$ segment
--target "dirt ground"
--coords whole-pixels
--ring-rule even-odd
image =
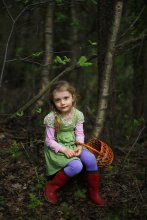
[[[137,220],[146,220],[147,212],[147,192],[146,188],[147,184],[146,159],[146,151],[147,147],[146,143],[140,144],[140,150],[133,150],[127,159],[126,153],[116,148],[114,149],[115,159],[112,164],[107,168],[100,169],[101,177],[101,193],[107,202],[107,206],[104,208],[99,207],[91,203],[87,196],[87,187],[85,179],[85,172],[83,169],[82,173],[75,177],[64,187],[58,192],[60,202],[56,205],[53,205],[45,201],[43,195],[43,187],[46,182],[49,181],[46,175],[43,153],[43,138],[42,134],[38,134],[34,137],[30,138],[31,136],[27,130],[19,128],[15,129],[6,127],[0,130],[1,179],[0,182],[0,220],[7,220],[11,219],[20,220],[48,220],[53,219],[64,220],[68,219],[85,220],[95,219],[112,220],[126,220],[130,219]]]

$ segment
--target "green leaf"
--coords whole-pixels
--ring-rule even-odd
[[[37,196],[32,193],[29,193],[29,198],[30,196],[29,201],[28,208],[30,209],[34,209],[34,210],[39,207],[43,204],[41,200],[37,197],[35,197]]]
[[[15,114],[19,117],[22,117],[24,114],[24,112],[22,111],[18,112]]]
[[[66,56],[64,56],[64,61],[69,62],[70,62],[70,58],[69,58]]]
[[[42,112],[42,108],[38,108],[37,107],[36,112],[40,114]]]
[[[64,0],[56,0],[57,4],[63,3]]]
[[[16,55],[22,55],[24,52],[24,48],[19,47],[17,48],[16,49]]]
[[[97,42],[93,42],[90,40],[87,41],[93,46],[96,46],[97,44]]]
[[[90,0],[90,2],[91,2],[96,5],[97,5],[97,1],[95,0]]]
[[[37,53],[33,53],[34,58],[35,57],[39,57],[43,52],[35,52]]]
[[[80,190],[78,190],[74,192],[74,196],[76,200],[83,199],[87,198],[86,197],[86,192],[83,188],[83,190],[78,189]]]
[[[65,63],[61,58],[60,56],[56,56],[54,60],[56,62],[54,63],[59,63],[64,65]]]
[[[92,65],[92,63],[91,62],[87,62],[87,58],[85,56],[81,56],[78,62],[76,63],[83,67],[87,67]]]
[[[66,15],[61,12],[57,12],[56,15],[56,22],[59,22],[57,23],[62,22],[66,21],[67,17]]]
[[[60,56],[56,56],[54,60],[55,63],[58,63],[64,65],[70,62],[70,58],[69,58],[65,56],[64,55],[63,60]]]

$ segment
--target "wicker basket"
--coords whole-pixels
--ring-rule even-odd
[[[96,138],[91,139],[87,144],[79,143],[81,142],[76,142],[77,145],[80,145],[85,147],[95,155],[96,157],[97,162],[99,166],[105,167],[111,164],[114,158],[114,155],[112,150],[107,144]]]

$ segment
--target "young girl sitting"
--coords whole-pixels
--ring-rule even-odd
[[[46,200],[54,204],[58,202],[57,194],[57,190],[67,183],[73,176],[80,173],[84,165],[86,169],[87,173],[88,195],[92,202],[100,206],[105,206],[105,201],[101,196],[99,191],[100,185],[100,176],[98,172],[98,168],[95,156],[90,151],[85,148],[76,145],[76,142],[84,143],[84,136],[83,127],[84,117],[82,112],[75,108],[76,98],[76,93],[75,88],[71,86],[68,82],[64,81],[58,81],[51,86],[49,96],[50,100],[53,110],[45,117],[44,122],[46,126],[45,145],[44,153],[47,167],[48,175],[56,174],[54,178],[50,182],[45,185],[44,190],[44,195]]]

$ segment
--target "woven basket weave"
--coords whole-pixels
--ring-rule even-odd
[[[99,166],[105,167],[111,164],[114,158],[114,155],[112,149],[107,144],[96,138],[91,139],[87,144],[79,143],[81,142],[76,142],[77,145],[80,145],[85,147],[95,155],[96,157],[97,162]]]

